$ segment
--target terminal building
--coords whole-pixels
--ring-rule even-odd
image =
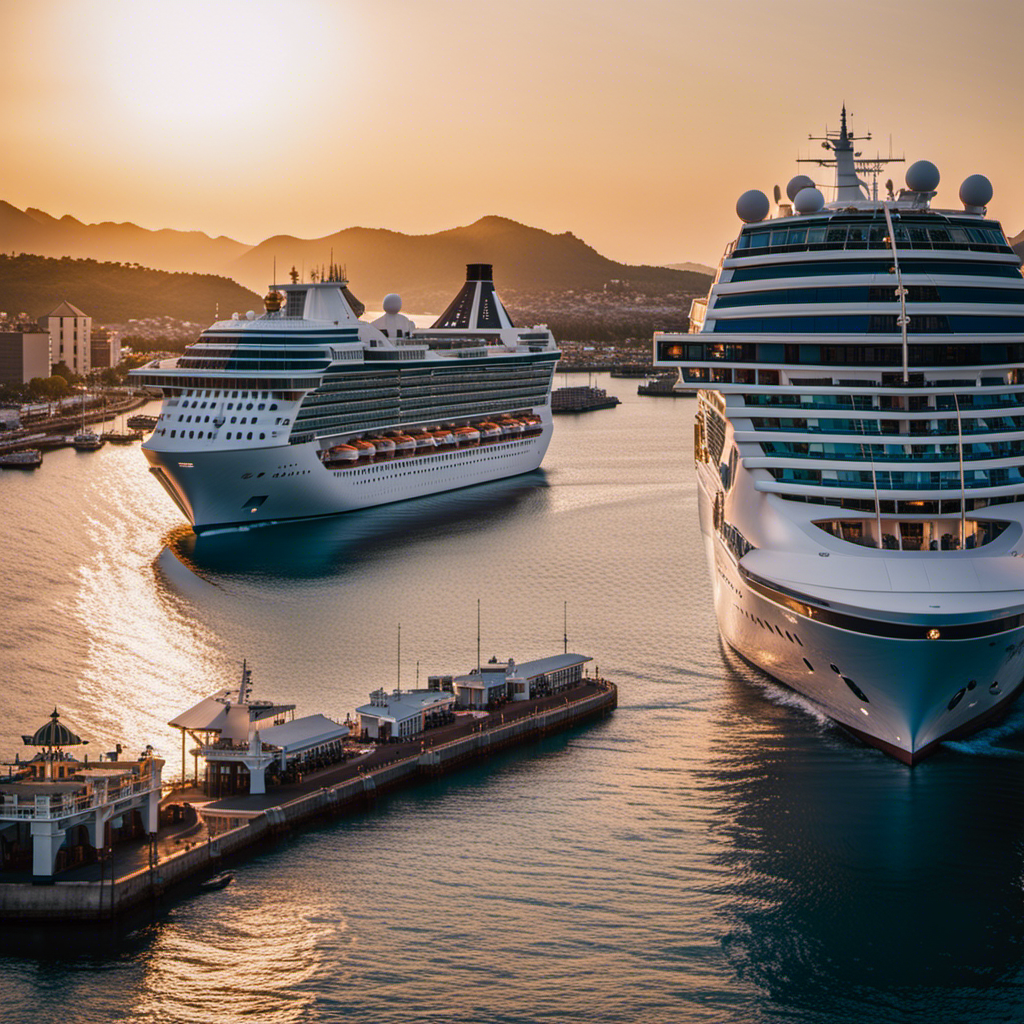
[[[371,703],[356,709],[362,734],[366,739],[381,742],[409,739],[430,728],[446,724],[454,720],[455,693],[439,688],[406,691],[396,690],[390,695],[382,688],[371,693]]]
[[[212,694],[168,723],[182,732],[182,780],[186,774],[186,735],[198,745],[192,750],[198,779],[198,758],[203,758],[206,766],[203,788],[207,795],[215,798],[239,793],[265,794],[268,776],[285,776],[289,773],[299,773],[307,764],[320,767],[343,758],[342,744],[349,731],[347,727],[319,714],[296,719],[293,705],[251,699],[251,671],[243,665],[241,685]]]
[[[163,762],[148,748],[136,760],[120,761],[120,745],[117,751],[91,763],[87,756],[81,761],[66,749],[87,744],[60,721],[56,708],[47,722],[34,733],[23,737],[24,745],[41,748],[31,759],[6,763],[6,775],[0,775],[0,855],[4,871],[31,871],[34,881],[49,881],[58,872],[96,859],[100,852],[112,848],[116,842],[150,835],[157,832]]]
[[[474,672],[454,678],[453,683],[459,708],[484,709],[501,701],[521,701],[553,694],[575,687],[583,681],[583,666],[592,659],[581,654],[566,653],[519,664],[512,659],[502,663],[493,658]]]

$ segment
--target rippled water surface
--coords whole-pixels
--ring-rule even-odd
[[[483,654],[528,659],[561,650],[563,600],[568,602],[570,648],[589,653],[620,688],[620,708],[610,719],[382,800],[371,813],[300,834],[238,866],[234,886],[179,903],[131,934],[4,931],[0,952],[4,1020],[112,1022],[501,1021],[1005,1021],[1024,1016],[1024,759],[1024,710],[972,740],[950,745],[913,771],[848,739],[790,694],[720,648],[698,536],[691,460],[693,399],[638,399],[634,382],[600,380],[624,400],[619,409],[559,419],[543,471],[511,481],[331,520],[194,539],[149,473],[137,448],[48,453],[41,471],[0,474],[0,549],[5,599],[0,631],[4,693],[0,753],[10,755],[55,704],[96,751],[153,742],[179,771],[171,716],[235,679],[243,656],[253,668],[255,693],[342,718],[378,686],[395,683],[397,624],[402,626],[402,680],[470,669],[476,659],[476,600],[482,599]]]

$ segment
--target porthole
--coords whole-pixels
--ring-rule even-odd
[[[957,706],[964,696],[966,692],[966,688],[962,688],[956,692],[950,700],[948,706],[948,710],[952,710]]]
[[[830,664],[830,667],[833,672],[837,674],[841,674],[839,669],[838,668],[835,664]]]
[[[865,703],[870,703],[869,699],[853,680],[846,676],[842,676],[843,681],[848,687],[859,699]]]
[[[1001,691],[1000,685],[997,680],[990,685],[989,690],[990,694],[994,695],[998,695]]]
[[[968,690],[971,691],[975,689],[977,685],[977,681],[972,679],[968,682],[967,687]]]
[[[813,667],[807,658],[803,658],[804,663],[807,667],[810,672],[815,672]]]

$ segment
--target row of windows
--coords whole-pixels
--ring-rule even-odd
[[[896,281],[889,285],[837,286],[813,288],[787,288],[764,291],[725,294],[717,295],[713,309],[777,304],[897,302]],[[907,302],[985,303],[1000,304],[1024,304],[1024,288],[1005,288],[925,285],[907,284]]]
[[[826,276],[890,274],[894,272],[892,260],[837,259],[832,261],[812,262],[787,262],[733,269],[727,278],[723,275],[723,281],[738,282],[769,279]],[[902,259],[900,263],[902,275],[982,276],[1012,278],[1020,281],[1021,274],[1017,264],[979,260],[975,261]]]
[[[829,334],[898,333],[900,329],[896,313],[890,314],[788,316],[774,317],[742,317],[710,321],[704,330],[717,333],[784,334],[800,333]],[[1012,316],[914,314],[908,317],[907,333],[981,334],[986,333],[1019,333],[1024,330],[1024,317]]]
[[[960,410],[979,409],[1015,408],[1024,404],[1024,393],[950,394],[928,395],[826,394],[811,395],[785,392],[770,394],[749,394],[744,396],[746,407],[778,407],[807,409],[902,410],[917,412],[930,410],[943,411],[956,411],[958,404]],[[995,382],[1002,385],[1002,379]]]
[[[785,441],[763,441],[761,446],[765,454],[791,458],[868,461],[880,462],[899,461],[957,462],[960,456],[959,444],[925,445],[896,445]],[[975,442],[963,445],[963,460],[968,461],[990,460],[1024,456],[1024,440],[991,442]]]
[[[833,434],[921,436],[946,435],[956,436],[961,431],[964,435],[1005,432],[1009,433],[1024,430],[1024,416],[997,416],[983,419],[977,418],[962,418],[959,425],[955,419],[908,421],[908,431],[902,432],[900,420],[823,419],[789,418],[770,419],[758,417],[752,419],[752,424],[757,430]]]
[[[771,250],[794,251],[820,249],[845,249],[890,248],[888,227],[884,220],[871,222],[851,223],[803,224],[799,226],[767,228],[761,225],[744,229],[738,240],[733,255],[750,255]],[[990,251],[1010,251],[1005,238],[999,226],[953,225],[932,222],[916,224],[896,221],[894,228],[897,249],[954,249]]]
[[[874,472],[851,470],[825,470],[783,467],[769,467],[768,472],[779,482],[850,488],[876,488],[882,490],[959,490],[962,486],[967,489],[1024,484],[1024,468],[1016,466],[983,470],[964,470],[962,485],[959,471],[916,472],[912,471],[899,472],[879,469]]]

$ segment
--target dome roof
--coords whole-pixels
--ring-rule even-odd
[[[22,736],[26,745],[44,747],[62,747],[74,745],[81,745],[86,742],[58,721],[59,715],[55,707],[48,722],[42,726],[31,736]]]

